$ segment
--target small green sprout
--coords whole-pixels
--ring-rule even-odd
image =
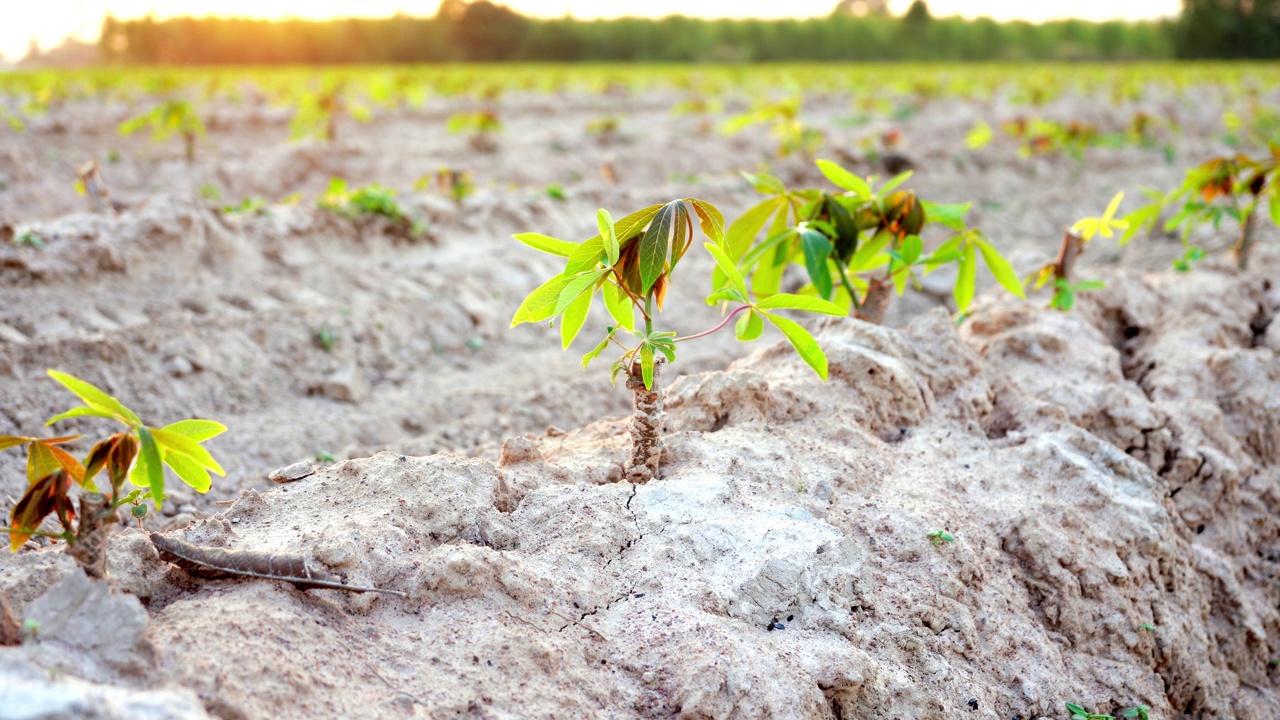
[[[219,187],[211,183],[205,183],[200,186],[199,192],[202,199],[213,201],[217,201],[221,199],[222,194]]]
[[[1087,280],[1074,283],[1070,283],[1065,280],[1059,279],[1054,282],[1055,293],[1050,302],[1050,308],[1064,312],[1069,311],[1074,307],[1077,295],[1081,292],[1099,290],[1105,288],[1105,282]]]
[[[557,201],[563,201],[567,200],[567,195],[562,185],[554,183],[546,187],[545,192],[546,196],[551,199]]]
[[[20,247],[29,247],[35,249],[41,249],[45,247],[45,242],[39,234],[33,231],[27,231],[15,236],[11,242],[14,245]]]
[[[314,458],[317,462],[330,463],[335,462],[335,456],[331,453],[327,451],[320,451],[315,454]]]
[[[1141,625],[1140,624],[1139,629],[1144,630],[1151,632],[1156,632],[1156,626],[1150,623],[1145,623]]]
[[[158,143],[175,134],[181,135],[184,141],[184,157],[189,162],[194,160],[197,139],[206,133],[205,125],[192,105],[184,100],[168,100],[160,103],[147,112],[121,123],[118,130],[121,135],[128,136],[144,128],[150,128],[152,142]]]
[[[955,539],[953,535],[946,531],[941,529],[936,529],[927,533],[925,536],[931,540],[935,547],[939,547],[946,543],[954,542]]]
[[[222,208],[222,212],[226,214],[263,215],[267,215],[268,207],[266,202],[263,198],[257,197],[247,197],[237,204],[227,205]]]
[[[24,642],[31,639],[38,637],[40,622],[33,618],[28,618],[23,621],[21,628],[21,635]]]
[[[1150,720],[1150,707],[1144,704],[1140,704],[1126,710],[1123,714],[1123,717],[1128,718],[1137,718],[1140,720]]]
[[[326,327],[322,327],[312,330],[312,338],[313,344],[326,352],[332,352],[334,349],[340,337],[338,332]]]
[[[1092,713],[1086,710],[1082,706],[1072,703],[1066,703],[1066,707],[1070,714],[1070,720],[1115,720],[1114,716],[1107,714],[1102,714]]]
[[[1195,245],[1189,245],[1181,257],[1177,258],[1173,261],[1173,266],[1176,271],[1183,273],[1191,271],[1195,265],[1207,256],[1205,251],[1201,246]]]

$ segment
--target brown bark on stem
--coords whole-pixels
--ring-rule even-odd
[[[893,300],[894,294],[894,285],[890,279],[886,278],[878,282],[872,283],[869,287],[866,295],[863,299],[860,309],[856,311],[855,316],[873,324],[882,325]]]
[[[1058,256],[1054,264],[1054,274],[1055,280],[1062,280],[1068,282],[1073,274],[1076,262],[1084,250],[1084,242],[1082,238],[1074,233],[1069,229],[1064,229],[1063,239]]]
[[[67,552],[85,571],[86,575],[92,578],[103,579],[107,578],[107,542],[114,516],[107,497],[98,493],[82,493],[80,497],[80,515],[75,542],[68,545]]]
[[[1239,270],[1246,270],[1248,266],[1248,262],[1253,248],[1253,227],[1255,223],[1256,211],[1248,214],[1245,220],[1241,223],[1238,238],[1234,248]]]
[[[665,415],[660,380],[661,362],[656,362],[654,367],[652,389],[646,389],[639,363],[628,369],[627,389],[633,391],[633,413],[631,421],[632,452],[624,472],[628,481],[642,484],[659,477],[662,448],[662,432]]]

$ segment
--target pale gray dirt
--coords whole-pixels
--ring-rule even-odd
[[[1108,283],[1070,313],[987,293],[957,330],[937,282],[896,304],[887,329],[845,319],[813,323],[832,366],[825,385],[774,337],[752,351],[725,334],[689,346],[669,372],[667,447],[662,480],[641,486],[620,482],[629,397],[608,385],[604,366],[581,372],[577,352],[561,353],[555,330],[506,327],[518,303],[557,266],[506,236],[532,230],[577,240],[590,235],[596,206],[618,214],[677,196],[705,196],[734,218],[754,195],[731,171],[765,161],[771,142],[763,129],[730,139],[696,134],[697,120],[666,113],[674,94],[631,98],[620,143],[600,148],[582,128],[610,108],[602,98],[580,98],[561,109],[533,98],[504,98],[508,128],[497,154],[477,156],[440,128],[447,112],[403,113],[343,130],[337,147],[284,146],[285,120],[228,114],[190,169],[169,149],[113,136],[123,108],[68,108],[65,126],[0,137],[0,216],[47,237],[46,249],[0,247],[0,433],[30,433],[72,401],[43,371],[54,366],[100,384],[156,423],[197,416],[223,420],[231,431],[209,444],[230,472],[202,497],[171,481],[172,501],[147,526],[201,545],[302,553],[352,584],[405,591],[409,598],[310,590],[263,580],[197,581],[159,559],[145,532],[129,527],[111,539],[111,596],[71,604],[50,587],[82,583],[62,550],[31,544],[0,561],[0,586],[19,615],[44,621],[24,646],[0,651],[0,717],[439,718],[1062,718],[1064,701],[1115,714],[1143,702],[1156,718],[1277,718],[1280,638],[1280,329],[1280,247],[1268,232],[1248,274],[1214,257],[1187,275],[1164,270],[1181,245],[1161,235],[1091,248],[1080,271]],[[1174,185],[1182,167],[1224,149],[1215,137],[1221,105],[1183,101],[1178,164],[1169,167],[1157,151],[1093,149],[1083,167],[1068,158],[1020,160],[1007,140],[976,154],[957,151],[974,118],[1003,119],[1027,108],[938,100],[900,123],[922,195],[942,201],[974,200],[978,222],[1025,273],[1051,259],[1064,224],[1101,211],[1115,191]],[[411,242],[376,224],[359,226],[311,207],[330,175],[396,187],[436,240]],[[114,145],[124,158],[103,171],[126,208],[118,218],[84,212],[65,167]],[[698,282],[675,284],[663,320],[684,334],[717,322]],[[886,119],[852,129],[834,120],[854,114],[846,101],[829,97],[810,108],[837,150],[857,155],[856,139],[888,128]],[[443,163],[474,171],[482,189],[460,207],[410,184]],[[216,182],[226,197],[306,195],[259,216],[226,216],[197,196],[201,183]],[[1121,124],[1128,111],[1065,98],[1042,112]],[[279,486],[267,474],[325,450],[339,461]],[[24,487],[21,454],[0,453],[0,490],[14,498]],[[102,626],[120,623],[108,653],[93,633],[56,633],[58,627]],[[801,160],[774,164],[789,181],[820,181]],[[58,432],[103,433],[100,420],[60,423]],[[320,327],[339,335],[331,353],[312,342]],[[602,158],[619,170],[617,186],[597,179]],[[697,277],[711,262],[695,249],[685,271]],[[1231,242],[1226,231],[1204,236],[1215,255]],[[935,548],[925,533],[945,528],[956,540]],[[563,182],[570,199],[553,202],[541,190]],[[43,715],[10,710],[46,702]]]

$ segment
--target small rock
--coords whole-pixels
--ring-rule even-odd
[[[183,377],[190,374],[194,371],[194,367],[191,362],[184,357],[180,356],[170,358],[164,362],[163,369],[169,374],[174,377]]]
[[[298,481],[315,473],[316,466],[312,463],[308,461],[301,461],[276,470],[269,475],[268,479],[276,483],[281,484]]]
[[[100,675],[103,668],[124,672],[139,671],[150,667],[154,653],[145,635],[149,615],[135,596],[111,593],[107,583],[89,579],[82,569],[77,568],[27,606],[23,622],[35,627],[43,660],[84,677]],[[75,663],[76,667],[67,667],[64,663]]]
[[[320,385],[319,390],[321,394],[334,400],[354,404],[358,404],[366,398],[368,393],[368,386],[358,366],[353,364],[337,371],[332,374]]]
[[[21,344],[26,343],[29,339],[25,334],[9,325],[0,321],[0,341],[16,344]]]

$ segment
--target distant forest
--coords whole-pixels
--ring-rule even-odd
[[[676,16],[659,19],[626,18],[613,20],[534,19],[487,0],[444,0],[436,17],[397,16],[384,19],[348,19],[322,22],[203,18],[106,20],[98,50],[101,61],[125,64],[220,65],[239,64],[501,62],[671,62],[1141,60],[1173,58],[1280,58],[1280,0],[1184,0],[1181,18],[1158,22],[1092,22],[1068,20],[1038,24],[932,17],[924,0],[916,0],[904,16],[889,16],[882,0],[843,0],[828,17],[798,20],[705,20]]]

